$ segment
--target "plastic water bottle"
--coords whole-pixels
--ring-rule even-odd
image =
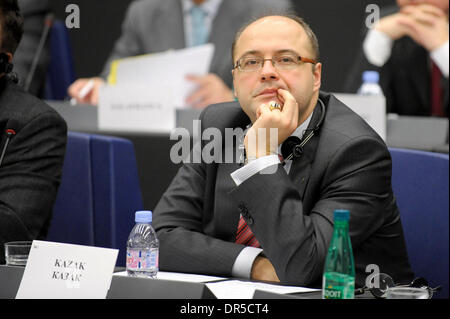
[[[358,94],[363,95],[383,95],[383,93],[382,89],[379,84],[379,73],[375,71],[364,71],[362,77],[363,82],[362,84],[358,91]]]
[[[322,297],[325,299],[354,299],[355,275],[354,262],[351,242],[349,234],[349,218],[350,214],[348,210],[334,210],[334,230],[325,263],[322,288]]]
[[[157,274],[158,270],[159,246],[159,242],[156,236],[156,233],[151,225],[152,221],[152,211],[139,211],[135,213],[135,220],[136,224],[133,228],[129,236],[127,243],[126,267],[128,275],[138,277],[146,277],[155,278]]]

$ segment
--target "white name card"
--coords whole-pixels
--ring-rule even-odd
[[[144,132],[154,132],[167,133],[174,129],[176,124],[176,109],[172,103],[173,93],[171,89],[167,87],[160,87],[153,90],[147,86],[139,85],[115,85],[113,86],[104,86],[100,89],[98,117],[98,125],[100,130],[113,131]]]
[[[17,295],[15,299],[105,299],[110,286],[112,277],[118,254],[118,250],[77,245],[39,241],[34,240],[32,246],[27,263]]]

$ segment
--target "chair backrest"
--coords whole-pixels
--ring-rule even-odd
[[[48,69],[46,86],[45,99],[48,100],[64,100],[67,95],[67,88],[75,81],[75,76],[72,52],[68,30],[62,21],[55,20],[52,26],[50,34],[50,64]]]
[[[449,298],[449,292],[449,159],[449,155],[421,151],[390,148],[392,159],[392,186],[400,212],[410,262],[415,275],[425,277],[431,286],[443,285],[442,291],[436,294],[436,297]]]
[[[143,209],[143,205],[138,176],[133,144],[128,140],[121,138],[82,133],[69,132],[66,154],[63,170],[62,180],[54,207],[53,216],[47,240],[52,241],[120,249],[117,265],[125,266],[126,242],[129,234],[134,224],[134,212]]]
[[[90,136],[87,134],[69,132],[61,182],[56,200],[54,206],[52,219],[46,240],[51,241],[76,244],[93,246],[95,244],[94,237],[94,200],[92,182],[91,155],[91,149]]]
[[[143,209],[143,205],[133,144],[128,139],[106,136],[96,136],[91,140],[92,152],[93,186],[95,197],[94,209],[95,213],[96,244],[99,246],[119,249],[119,253],[117,261],[117,266],[124,266],[126,259],[126,244],[129,234],[135,223],[134,218],[135,212]]]

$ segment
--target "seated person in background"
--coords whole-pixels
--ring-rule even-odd
[[[319,48],[317,39],[310,27],[300,18],[287,16],[268,16],[259,19],[245,27],[236,35],[233,51],[233,84],[238,102],[214,105],[205,109],[200,116],[202,130],[218,128],[224,138],[226,128],[243,130],[233,144],[223,140],[216,141],[224,155],[230,150],[245,148],[246,161],[208,160],[183,165],[155,209],[153,223],[160,241],[160,269],[165,270],[247,278],[306,286],[320,286],[325,259],[333,231],[333,213],[335,209],[348,209],[350,213],[350,232],[355,260],[356,284],[363,287],[367,275],[365,271],[367,264],[377,264],[382,272],[392,275],[395,281],[408,283],[413,277],[408,260],[400,217],[391,186],[391,158],[385,143],[363,120],[331,94],[320,92],[322,64],[318,62]],[[304,140],[303,155],[281,163],[276,149],[291,135]],[[273,133],[268,128],[278,129],[276,143],[260,142],[263,138]],[[256,136],[257,143],[251,143],[251,135]],[[274,101],[282,107],[273,106]]]
[[[23,31],[23,21],[16,0],[1,0],[0,5],[0,264],[5,263],[4,248],[4,242],[40,239],[44,239],[47,233],[57,192],[60,182],[67,136],[67,129],[65,121],[50,107],[38,99],[26,93],[7,76],[12,70],[13,55],[20,41]]]
[[[19,84],[23,89],[27,78],[30,74],[31,67],[41,39],[44,30],[46,17],[50,12],[50,8],[48,0],[18,0],[19,7],[24,20],[24,33],[21,42],[14,55],[14,70],[17,74],[19,78]],[[29,93],[40,98],[44,98],[46,78],[49,61],[49,41],[47,40],[39,59],[27,93]]]
[[[244,1],[240,0],[142,0],[131,3],[123,23],[121,36],[117,41],[100,77],[94,78],[95,84],[93,89],[83,99],[79,97],[80,92],[90,79],[79,79],[70,86],[68,91],[70,96],[77,99],[79,103],[98,104],[98,87],[103,85],[108,74],[111,62],[116,59],[139,55],[166,51],[170,49],[180,49],[213,42],[215,46],[215,51],[211,64],[210,74],[203,76],[189,76],[188,80],[199,84],[199,88],[186,100],[186,104],[198,108],[202,108],[210,104],[221,102],[230,101],[234,99],[231,88],[232,83],[231,70],[232,61],[230,60],[228,52],[237,29],[241,25],[247,21],[266,12],[285,13],[291,8],[290,0],[248,0]],[[193,15],[200,11],[203,16],[200,21],[199,29],[194,28],[197,20]]]
[[[386,8],[384,15],[367,34],[364,41],[362,50],[344,87],[345,92],[356,92],[361,83],[361,73],[366,70],[376,70],[380,72],[380,83],[387,100],[387,112],[403,115],[426,116],[449,116],[449,108],[449,0],[397,0],[398,8]]]

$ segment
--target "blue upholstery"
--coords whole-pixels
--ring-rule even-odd
[[[46,241],[51,241],[84,245],[94,245],[94,203],[92,183],[91,158],[90,136],[82,133],[69,132],[64,163],[61,183],[54,206],[52,219]]]
[[[52,241],[120,249],[117,265],[125,266],[126,242],[129,234],[134,224],[134,212],[143,209],[142,197],[139,184],[136,162],[133,145],[129,140],[113,137],[81,133],[69,132],[66,154],[63,170],[62,181],[54,207],[53,216],[47,240]]]
[[[138,175],[133,145],[130,141],[121,138],[102,136],[95,136],[92,140],[92,151],[93,183],[95,198],[95,223],[96,235],[95,239],[97,246],[107,247],[119,249],[119,253],[117,263],[118,266],[125,266],[126,244],[129,234],[135,223],[134,220],[135,211],[143,209],[143,204],[142,197],[138,180]]]
[[[50,63],[47,75],[47,79],[45,97],[46,100],[64,100],[67,95],[67,88],[74,82],[75,78],[72,53],[68,31],[66,27],[62,21],[56,20],[53,24],[50,34]]]
[[[442,285],[444,289],[435,296],[441,298],[449,298],[449,155],[420,151],[390,148],[393,166],[392,171],[392,185],[400,212],[411,266],[417,277],[421,276],[426,278],[432,286]]]

